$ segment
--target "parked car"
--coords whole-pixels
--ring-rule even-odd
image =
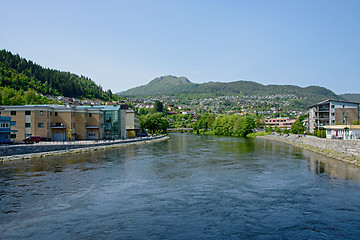
[[[41,140],[42,139],[38,136],[29,136],[24,139],[23,140],[24,143],[28,143],[32,144],[35,143],[39,143]]]

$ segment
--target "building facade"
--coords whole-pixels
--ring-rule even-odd
[[[126,112],[126,125],[127,137],[131,138],[139,136],[140,132],[139,119],[139,117],[137,113],[131,109],[127,109]]]
[[[282,118],[271,118],[269,119],[265,119],[264,122],[267,127],[269,127],[269,126],[273,128],[277,126],[282,129],[284,128],[286,129],[290,129],[292,124],[296,121],[296,119]]]
[[[37,136],[50,139],[54,141],[101,139],[124,139],[127,137],[126,124],[126,115],[127,105],[91,106],[80,106],[76,107],[57,105],[27,105],[23,106],[3,106],[0,115],[4,117],[11,117],[10,125],[18,132],[12,135],[16,142],[20,142],[28,136]],[[136,129],[138,125],[138,120],[134,117],[132,129]]]
[[[342,124],[349,125],[354,121],[359,121],[359,104],[354,102],[350,102],[338,100],[327,100],[314,105],[313,105],[308,108],[308,131],[313,133],[315,129],[324,129],[325,126],[330,125]]]
[[[11,130],[11,117],[4,116],[0,116],[0,144],[9,144],[13,143],[14,133],[15,135],[16,130]]]
[[[326,131],[326,138],[333,139],[352,140],[360,140],[360,125],[327,125],[329,126],[324,126],[324,128]]]

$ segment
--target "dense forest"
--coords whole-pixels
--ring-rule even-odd
[[[15,55],[8,51],[4,50],[0,50],[0,90],[4,100],[5,92],[16,95],[14,96],[19,99],[24,98],[26,91],[32,91],[46,95],[58,96],[59,95],[83,99],[86,98],[90,99],[111,100],[117,100],[118,96],[112,94],[111,89],[105,92],[102,87],[97,85],[89,78],[70,73],[43,67],[29,60],[22,58],[17,54]]]

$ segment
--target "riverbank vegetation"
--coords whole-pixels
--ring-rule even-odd
[[[250,116],[228,115],[220,115],[216,116],[212,114],[203,114],[193,125],[194,133],[199,134],[210,134],[226,136],[234,136],[245,137],[249,134],[253,132],[256,127],[259,127],[260,121],[258,122],[254,118]]]

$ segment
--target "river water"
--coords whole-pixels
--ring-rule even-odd
[[[46,158],[36,158],[31,160],[0,163],[0,239],[360,239],[360,172],[359,168],[306,151],[283,143],[260,139],[251,139],[193,135],[189,134],[170,134],[170,140],[158,143]]]

